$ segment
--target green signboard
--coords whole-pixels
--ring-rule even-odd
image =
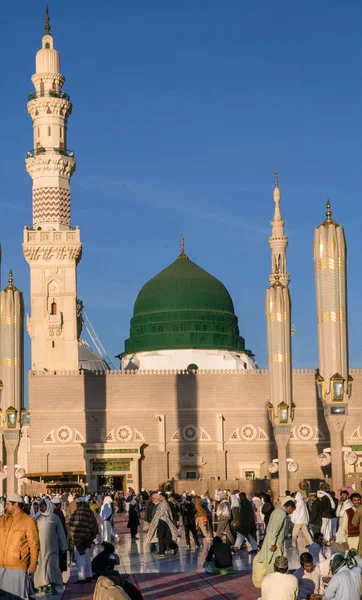
[[[113,449],[107,448],[101,449],[103,448],[98,448],[96,449],[86,449],[86,454],[122,454],[137,453],[140,451],[136,448],[132,448],[130,449],[124,448],[119,448]]]
[[[115,459],[103,460],[97,460],[99,459],[93,461],[93,472],[105,472],[126,471],[130,471],[130,460],[119,460]]]

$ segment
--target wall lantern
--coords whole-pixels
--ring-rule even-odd
[[[352,389],[353,381],[354,381],[352,376],[350,375],[348,375],[348,379],[347,388],[348,398],[351,398],[352,394]]]
[[[288,423],[289,407],[285,402],[282,402],[278,404],[278,417],[279,423],[283,424],[284,423]]]
[[[272,403],[269,403],[268,405],[268,409],[269,419],[272,424],[273,424],[274,420],[274,407]]]
[[[6,411],[6,423],[8,428],[16,428],[17,416],[18,411],[13,407],[11,405]]]
[[[338,373],[337,373],[330,378],[331,384],[331,389],[332,401],[335,402],[341,402],[343,401],[344,391],[344,385],[345,379]]]
[[[319,374],[316,379],[316,383],[318,392],[319,399],[324,402],[326,393],[325,390],[325,381],[323,377]]]

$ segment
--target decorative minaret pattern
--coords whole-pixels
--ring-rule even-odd
[[[269,239],[269,243],[272,253],[272,271],[270,277],[271,284],[266,293],[265,309],[266,313],[268,349],[268,364],[270,396],[269,412],[278,449],[279,475],[279,493],[282,497],[288,486],[287,451],[294,409],[292,398],[292,368],[291,335],[291,302],[288,285],[291,277],[286,273],[286,249],[288,241],[284,231],[284,222],[281,216],[279,203],[281,198],[278,181],[277,171],[273,198],[275,203],[274,218],[272,222],[272,235]]]
[[[33,181],[32,197],[33,215],[33,228],[25,227],[23,248],[25,257],[30,266],[31,282],[31,314],[26,325],[32,341],[32,368],[36,370],[76,370],[78,366],[78,351],[76,305],[76,267],[81,255],[80,231],[71,227],[70,194],[70,180],[75,168],[74,154],[67,149],[67,123],[72,107],[69,96],[62,91],[65,78],[60,71],[60,56],[53,46],[53,39],[50,33],[49,13],[46,9],[45,34],[42,39],[42,47],[36,54],[36,71],[32,78],[35,90],[29,97],[27,108],[33,122],[34,144],[26,159],[26,168]]]
[[[317,380],[319,395],[324,404],[325,416],[329,428],[331,439],[332,467],[333,486],[337,489],[344,484],[344,467],[342,454],[343,440],[343,432],[347,416],[348,408],[347,404],[351,394],[352,379],[349,375],[348,352],[346,261],[346,245],[343,227],[337,224],[332,218],[331,205],[328,198],[327,204],[326,219],[315,231],[313,248],[315,272],[319,358],[319,374]]]
[[[1,443],[1,454],[0,459],[2,463],[7,465],[7,493],[17,491],[17,481],[15,477],[15,467],[20,436],[21,421],[23,413],[23,367],[24,345],[24,309],[23,294],[14,286],[12,272],[10,270],[8,284],[0,294],[0,373],[1,387],[0,406],[4,423],[3,431],[6,453]],[[2,483],[2,478],[0,474],[0,487]]]
[[[271,249],[271,259],[272,263],[271,268],[271,272],[269,279],[271,286],[275,281],[275,273],[279,272],[279,279],[282,285],[289,285],[290,280],[290,276],[287,272],[287,261],[286,250],[288,243],[288,239],[285,235],[284,227],[285,222],[282,218],[280,210],[280,205],[281,195],[279,185],[278,171],[275,171],[275,188],[273,193],[273,197],[275,204],[274,213],[274,217],[271,222],[272,228],[272,234],[269,240],[269,245]]]

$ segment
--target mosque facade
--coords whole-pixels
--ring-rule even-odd
[[[362,472],[362,371],[350,371],[348,364],[346,269],[346,247],[343,228],[333,220],[329,203],[325,220],[315,229],[314,258],[316,279],[319,369],[292,369],[291,298],[287,268],[287,238],[284,231],[278,176],[273,193],[274,214],[269,242],[271,253],[271,271],[265,302],[269,370],[261,370],[241,333],[230,294],[222,283],[191,260],[186,253],[183,240],[178,258],[143,286],[137,297],[119,370],[109,370],[105,362],[81,341],[82,315],[77,294],[77,268],[82,252],[80,228],[71,226],[70,180],[76,165],[74,153],[67,147],[67,126],[72,107],[69,95],[63,89],[64,81],[47,14],[42,46],[36,55],[36,66],[27,107],[33,123],[33,149],[26,157],[26,168],[32,180],[33,224],[24,228],[23,252],[30,269],[30,311],[25,324],[31,340],[31,369],[28,374],[30,425],[25,478],[14,484],[26,489],[53,481],[81,481],[90,492],[108,484],[119,488],[154,488],[161,484],[206,489],[228,483],[228,488],[245,481],[255,486],[264,479],[283,495],[285,489],[313,489],[332,484],[336,488],[360,479]]]

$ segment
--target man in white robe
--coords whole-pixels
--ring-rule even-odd
[[[294,575],[288,574],[288,560],[285,556],[280,556],[275,559],[273,566],[273,573],[269,574],[263,579],[262,586],[262,596],[260,600],[297,600],[298,590],[298,580]]]
[[[34,577],[34,581],[35,587],[45,591],[48,587],[52,593],[56,593],[56,586],[63,586],[62,576],[59,567],[59,552],[66,552],[68,545],[64,530],[59,517],[53,514],[54,506],[48,498],[43,498],[40,502],[40,515],[37,520],[40,544],[40,549],[37,568]]]
[[[296,507],[295,503],[292,501],[288,501],[281,507],[274,510],[271,515],[261,550],[257,556],[259,563],[264,563],[266,568],[266,575],[270,574],[274,572],[274,565],[275,559],[283,554],[285,531],[287,519],[287,514],[291,515]]]
[[[306,539],[308,545],[310,546],[313,541],[307,527],[309,520],[309,516],[305,500],[301,493],[297,491],[295,498],[296,505],[296,509],[291,516],[291,520],[293,524],[292,539],[292,547],[297,547],[297,537],[300,529],[301,529]]]
[[[103,502],[100,513],[100,517],[102,534],[103,542],[107,542],[110,543],[112,539],[113,532],[112,523],[113,512],[112,503],[112,499],[110,496],[106,496]]]

